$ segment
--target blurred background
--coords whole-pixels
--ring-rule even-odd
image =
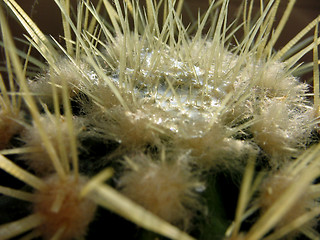
[[[40,29],[46,34],[52,36],[60,42],[63,42],[62,38],[63,32],[61,16],[60,12],[53,0],[16,0],[29,16],[31,16]],[[277,50],[283,46],[309,23],[319,15],[320,15],[320,0],[297,0],[295,6],[287,24],[276,45]],[[185,5],[183,11],[183,19],[186,24],[190,23],[192,20],[192,16],[196,19],[198,12],[204,13],[208,7],[209,3],[209,0],[185,0]],[[8,14],[9,23],[14,36],[18,38],[24,38],[23,35],[25,32],[21,26]],[[229,18],[232,19],[237,14],[237,10],[241,4],[242,0],[230,0],[229,9]],[[281,0],[278,13],[276,17],[276,21],[280,20],[282,14],[288,3],[288,0]],[[254,12],[259,11],[259,6],[260,0],[255,0],[254,5]],[[302,59],[305,62],[312,62],[312,54],[309,54]],[[78,0],[70,0],[72,5],[76,6]],[[90,0],[95,6],[98,0]],[[23,48],[27,49],[26,46],[20,45],[19,48],[23,50]],[[141,4],[144,4],[145,0],[140,0]],[[314,34],[312,31],[308,34],[311,36]],[[1,52],[2,58],[3,60],[3,52]]]

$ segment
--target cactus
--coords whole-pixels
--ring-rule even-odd
[[[262,1],[260,14],[255,17],[250,9],[254,1],[243,1],[243,24],[238,23],[242,17],[238,16],[234,24],[228,25],[228,0],[212,2],[206,12],[187,28],[182,22],[181,11],[184,1],[146,1],[146,8],[142,8],[136,0],[99,1],[96,7],[84,0],[78,1],[76,16],[72,18],[70,2],[54,0],[62,13],[65,45],[47,37],[14,0],[2,0],[4,6],[15,15],[28,33],[29,47],[38,51],[45,60],[45,65],[16,49],[3,9],[0,18],[9,88],[1,76],[0,149],[0,209],[0,239],[96,239],[102,236],[118,238],[143,239],[294,239],[302,236],[312,239],[320,238],[317,227],[320,210],[318,206],[319,193],[318,186],[319,171],[318,117],[319,111],[318,30],[319,16],[279,51],[274,51],[274,46],[283,29],[295,1],[290,0],[278,26],[273,26],[279,1]],[[313,70],[314,92],[297,76],[306,69]],[[314,30],[314,40],[297,51],[291,49],[300,43],[307,32]],[[299,64],[300,58],[308,52],[313,52],[314,60],[312,64]],[[232,39],[242,28],[244,33],[241,41]],[[32,76],[32,65],[36,66],[38,73]]]

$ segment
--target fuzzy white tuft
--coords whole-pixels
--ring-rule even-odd
[[[54,236],[61,240],[77,239],[85,236],[88,225],[92,220],[97,206],[90,200],[80,197],[81,190],[87,181],[86,177],[80,176],[76,178],[70,175],[65,179],[61,179],[56,175],[51,175],[44,180],[45,186],[39,190],[34,195],[34,202],[33,211],[42,218],[43,223],[38,228],[44,239],[52,239]]]
[[[140,154],[131,159],[132,163],[134,167],[125,170],[119,180],[118,189],[125,195],[150,211],[167,221],[186,229],[191,226],[192,218],[197,210],[201,209],[196,192],[196,188],[201,184],[190,171],[185,162],[174,160],[172,162],[166,161],[156,161],[145,155]]]

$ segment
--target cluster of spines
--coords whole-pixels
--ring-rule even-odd
[[[90,180],[79,173],[79,165],[77,139],[79,130],[83,130],[76,117],[72,116],[70,99],[72,99],[74,91],[68,90],[77,84],[69,81],[73,76],[76,81],[80,74],[69,67],[75,66],[68,62],[67,68],[63,65],[54,65],[46,75],[51,80],[43,82],[45,86],[44,98],[36,93],[38,86],[31,84],[27,87],[27,81],[14,49],[13,43],[3,13],[1,12],[2,33],[5,38],[5,47],[10,53],[7,58],[8,63],[13,63],[13,67],[8,66],[9,70],[15,72],[21,89],[14,94],[22,96],[27,108],[21,108],[21,112],[29,112],[33,119],[29,124],[27,119],[12,119],[14,124],[19,124],[22,132],[14,132],[23,146],[10,149],[10,140],[14,135],[9,136],[1,156],[1,168],[18,179],[35,188],[33,193],[6,187],[1,187],[1,192],[12,197],[31,202],[33,209],[31,215],[16,221],[4,224],[0,228],[0,239],[7,239],[35,229],[23,237],[29,239],[40,236],[46,239],[71,239],[85,236],[88,224],[92,221],[97,204],[104,206],[148,229],[158,232],[171,238],[191,239],[188,235],[151,213],[140,207],[102,182],[111,176],[112,172],[109,168]],[[24,161],[35,175],[28,172],[2,154],[19,154],[19,161]],[[152,221],[157,227],[148,222],[144,223],[138,216],[144,216]],[[32,25],[32,21],[21,11],[22,18]],[[15,9],[19,6],[14,2],[6,3]],[[4,97],[9,92],[3,86]],[[46,102],[48,93],[51,98]],[[132,213],[128,209],[135,209]]]
[[[50,56],[47,49],[54,49],[41,35],[33,36],[37,46],[48,62],[50,70],[28,86],[22,87],[22,93],[33,117],[35,129],[27,125],[24,135],[26,142],[32,145],[30,138],[41,137],[45,145],[52,171],[57,171],[60,179],[72,172],[77,173],[76,135],[69,98],[78,102],[82,110],[80,115],[89,119],[84,122],[86,134],[108,141],[117,142],[120,146],[116,153],[109,156],[112,161],[120,156],[134,155],[126,160],[131,163],[131,170],[125,170],[119,179],[119,189],[144,207],[170,222],[179,223],[182,219],[176,219],[152,209],[153,205],[137,195],[131,194],[137,186],[126,179],[134,178],[136,183],[148,173],[174,181],[160,171],[178,171],[176,180],[187,184],[172,190],[184,199],[194,188],[193,184],[187,185],[188,181],[193,182],[190,165],[200,167],[201,171],[209,171],[218,166],[241,169],[246,158],[260,150],[270,159],[268,164],[275,169],[297,156],[307,142],[307,137],[313,126],[312,106],[305,100],[306,86],[290,76],[290,67],[299,57],[291,58],[288,64],[281,65],[276,59],[279,55],[268,58],[278,34],[283,26],[279,25],[269,43],[263,41],[253,44],[259,29],[271,27],[274,10],[271,0],[252,30],[248,31],[244,41],[238,45],[233,52],[226,51],[224,45],[227,41],[226,12],[228,1],[223,2],[217,23],[209,32],[215,31],[213,38],[201,38],[202,30],[211,12],[206,13],[193,40],[186,36],[187,31],[183,26],[172,2],[168,1],[168,16],[161,29],[153,16],[156,7],[148,0],[147,20],[136,6],[129,1],[124,13],[119,2],[115,1],[115,8],[106,2],[105,5],[111,19],[117,38],[103,25],[103,21],[87,3],[83,2],[78,5],[91,11],[107,40],[106,44],[96,41],[107,49],[103,53],[94,45],[96,36],[89,33],[87,37],[82,37],[78,31],[81,25],[73,25],[68,12],[62,3],[57,2],[64,15],[66,41],[68,48],[64,51],[67,59],[60,63],[56,62],[55,49]],[[177,158],[170,163],[163,159],[157,160],[144,154],[151,149],[150,155],[158,153],[164,144],[164,149],[188,152],[185,157],[190,159],[183,168]],[[64,121],[60,113],[61,104],[67,120],[66,130],[54,132],[45,131],[37,105],[47,105],[52,113],[47,114],[48,123],[52,122],[62,129]],[[80,188],[96,191],[99,196],[99,203],[113,209],[107,202],[100,203],[103,195],[107,200],[107,188],[95,179]],[[130,12],[133,16],[136,27],[144,26],[144,33],[139,27],[132,35],[129,31],[128,18]],[[75,49],[81,49],[87,56],[82,59],[80,52],[73,53],[70,31],[70,26],[76,35]],[[22,154],[35,161],[32,153],[40,148],[27,146],[30,152]],[[59,238],[65,233],[64,226],[61,226],[52,233]],[[69,148],[61,145],[65,138],[73,144],[70,148],[72,154],[68,157]],[[177,204],[160,206],[167,212]],[[28,33],[39,33],[32,23]],[[264,33],[261,29],[260,38],[265,39],[270,32]],[[32,95],[38,96],[39,104],[34,102]],[[6,3],[16,9],[13,0]],[[253,135],[249,142],[243,141],[251,134]],[[83,197],[85,191],[79,190],[78,195]],[[192,216],[192,211],[188,216],[182,215],[185,220]],[[177,203],[189,205],[188,200]],[[145,195],[159,194],[146,191]],[[56,199],[58,208],[62,200]],[[55,141],[61,146],[55,149]],[[49,134],[58,134],[53,139]],[[22,85],[26,83],[20,75]],[[277,115],[280,109],[284,114]],[[260,56],[261,62],[255,61]],[[248,236],[255,235],[249,231]],[[178,31],[177,40],[174,34]],[[60,158],[66,160],[59,163]],[[4,161],[3,168],[8,164]],[[275,86],[274,78],[278,80]],[[190,197],[191,202],[196,200]],[[132,220],[131,216],[125,216]]]

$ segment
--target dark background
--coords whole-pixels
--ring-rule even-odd
[[[63,35],[62,21],[60,12],[53,0],[16,0],[25,11],[35,22],[42,31],[46,34],[51,35],[60,42],[63,43],[63,40],[59,36]],[[287,24],[278,41],[275,47],[278,49],[282,47],[309,23],[319,15],[320,15],[320,0],[297,0],[295,6]],[[185,2],[192,14],[196,17],[199,9],[203,14],[209,5],[209,0],[185,0]],[[8,19],[13,35],[22,39],[25,32],[21,26],[8,14]],[[229,15],[231,19],[234,15],[235,16],[237,8],[241,5],[242,0],[230,0],[229,9]],[[283,12],[289,0],[281,0],[279,11],[276,17],[276,21],[280,20]],[[312,54],[310,53],[301,60],[305,62],[312,62]],[[184,22],[188,24],[191,20],[184,10]],[[259,11],[259,4],[260,0],[255,0],[255,11]],[[71,2],[75,7],[78,0],[71,0]],[[18,48],[22,49],[27,47],[18,44]],[[98,0],[91,0],[92,3],[96,4]],[[1,52],[1,59],[3,59],[3,52]],[[308,35],[313,35],[312,30]],[[140,1],[142,5],[145,1]]]
[[[16,0],[25,11],[27,14],[31,15],[33,19],[44,33],[50,34],[56,37],[63,33],[61,21],[60,12],[53,0]],[[299,31],[320,14],[320,0],[297,0],[293,11],[291,15],[286,28],[282,35],[280,42],[285,43],[298,33]],[[190,9],[196,17],[199,8],[203,12],[207,9],[209,0],[185,0]],[[230,15],[235,14],[236,9],[243,0],[230,0]],[[22,29],[11,21],[12,30],[14,34],[21,37]],[[280,18],[283,11],[287,4],[288,0],[282,0],[280,4],[278,19]],[[256,10],[259,10],[259,0],[255,0],[255,4]],[[77,1],[75,0],[70,0],[74,5]],[[99,2],[96,0],[92,0],[93,3]]]

